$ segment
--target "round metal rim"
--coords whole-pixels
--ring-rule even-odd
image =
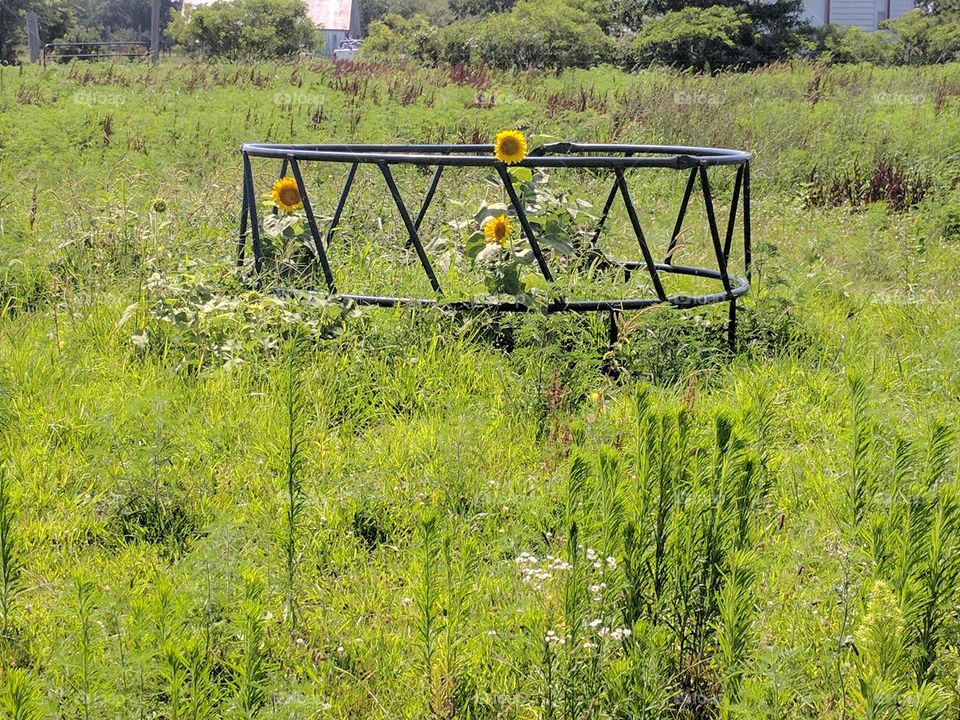
[[[697,295],[672,295],[663,301],[653,298],[628,299],[582,300],[554,299],[539,307],[517,302],[471,300],[455,301],[444,301],[439,299],[366,295],[343,293],[332,294],[316,291],[287,288],[272,288],[275,293],[292,296],[303,295],[326,298],[332,300],[353,302],[360,306],[385,307],[417,306],[422,307],[436,307],[449,310],[487,310],[493,312],[529,312],[541,309],[548,313],[569,312],[616,312],[647,309],[660,305],[683,309],[726,302],[740,298],[749,291],[750,283],[745,277],[730,274],[731,293],[719,292]],[[721,280],[721,273],[713,269],[656,263],[658,271],[687,276]],[[646,266],[634,260],[618,264],[623,269],[639,269]]]
[[[725,148],[631,144],[553,143],[536,148],[515,166],[532,168],[541,167],[617,168],[662,167],[681,169],[699,166],[740,165],[749,162],[751,156],[747,152]],[[390,145],[366,144],[285,144],[247,143],[242,146],[242,152],[252,157],[309,160],[351,163],[375,163],[425,165],[453,167],[481,167],[502,164],[493,154],[493,144],[436,144]]]

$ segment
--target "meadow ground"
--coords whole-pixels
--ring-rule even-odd
[[[786,66],[718,77],[598,69],[550,75],[378,64],[178,64],[0,68],[0,429],[4,457],[0,495],[0,710],[11,718],[702,718],[935,718],[960,716],[960,504],[956,428],[960,394],[960,66],[901,68]],[[742,308],[738,352],[725,349],[723,305],[686,313],[657,310],[627,316],[612,348],[602,319],[532,314],[502,321],[423,310],[361,311],[258,294],[234,264],[243,141],[484,142],[508,127],[522,127],[534,143],[564,139],[727,146],[753,152],[754,285]],[[396,212],[374,174],[360,174],[333,268],[355,288],[418,290]],[[425,228],[446,278],[465,297],[485,292],[461,249],[479,204],[503,199],[482,170],[442,186]],[[660,248],[684,183],[681,174],[637,172],[635,197],[650,238]],[[559,170],[548,181],[559,202],[601,204],[608,180]],[[325,209],[338,194],[344,168],[310,167],[306,180]],[[271,273],[299,266],[301,246],[277,243]],[[693,262],[707,239],[695,217],[680,249]],[[422,192],[428,176],[408,170],[397,174],[405,196]],[[606,233],[612,248],[625,241],[629,223],[621,210]],[[566,291],[585,292],[586,280],[573,278]],[[730,182],[717,176],[718,193],[729,199]],[[310,267],[291,282],[313,283]]]

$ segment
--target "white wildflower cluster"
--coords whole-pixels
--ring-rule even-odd
[[[616,560],[612,555],[602,559],[594,548],[586,548],[586,558],[592,565],[594,569],[601,570],[605,569],[616,570],[617,564]]]
[[[540,590],[544,581],[548,580],[553,576],[548,569],[541,567],[539,559],[528,552],[523,552],[515,559],[515,563],[520,566],[523,583],[532,584],[536,590]]]
[[[531,553],[524,551],[514,559],[515,564],[520,567],[521,575],[524,583],[531,584],[535,590],[541,590],[544,582],[551,579],[555,574],[571,570],[572,565],[563,558],[548,554],[543,562]],[[585,555],[587,560],[600,575],[608,571],[614,571],[617,567],[616,559],[611,556],[603,558],[592,548],[586,548]],[[589,587],[594,602],[600,602],[604,591],[607,587],[606,583],[600,582]]]
[[[587,623],[588,627],[595,632],[601,638],[610,638],[616,641],[621,641],[631,636],[632,632],[629,628],[623,627],[611,628],[605,625],[601,618],[595,618]]]
[[[551,629],[546,632],[545,639],[546,643],[551,646],[561,646],[565,644],[569,636],[565,636],[561,634],[557,634],[555,630]]]
[[[535,556],[527,552],[523,552],[513,560],[521,568],[521,575],[524,583],[532,584],[535,590],[541,590],[544,582],[552,578],[555,573],[562,572],[570,569],[571,565],[563,559],[548,555],[544,564]]]
[[[632,634],[631,630],[625,627],[620,627],[611,629],[605,626],[600,626],[596,633],[601,637],[609,637],[616,641],[621,641],[627,638]]]

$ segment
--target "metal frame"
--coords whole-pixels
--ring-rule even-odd
[[[150,53],[150,44],[145,41],[105,41],[101,42],[57,42],[44,44],[42,52],[42,64],[45,65],[49,56],[59,60],[113,58],[146,59]],[[80,49],[81,52],[72,52],[67,54],[52,56],[52,51],[60,48]],[[105,48],[109,52],[84,52],[88,48]],[[129,48],[125,52],[120,48]]]
[[[544,279],[553,282],[548,256],[541,249],[505,165],[494,157],[492,145],[467,144],[459,145],[283,145],[250,143],[242,145],[243,187],[237,258],[238,267],[245,264],[248,231],[251,239],[255,272],[261,272],[263,256],[251,158],[281,159],[280,178],[291,172],[298,186],[307,222],[327,287],[325,295],[366,306],[391,307],[402,305],[435,306],[461,310],[486,310],[498,312],[525,312],[535,309],[518,302],[443,301],[443,291],[418,232],[446,167],[490,167],[500,180]],[[616,262],[628,280],[632,272],[647,271],[657,297],[608,300],[553,299],[540,309],[548,312],[608,312],[611,342],[617,341],[617,314],[664,304],[679,309],[728,302],[728,341],[732,349],[735,344],[737,299],[749,292],[751,276],[750,154],[737,150],[699,147],[573,143],[563,142],[539,146],[517,165],[529,168],[589,168],[610,170],[614,180],[595,230],[594,240],[598,240],[618,194],[622,198],[643,259]],[[436,297],[412,298],[339,293],[327,256],[360,165],[377,165],[408,234],[407,247],[413,248]],[[664,168],[688,172],[688,179],[664,260],[657,263],[643,230],[627,183],[627,171],[636,168]],[[687,208],[698,184],[701,189],[717,268],[692,267],[673,263]],[[322,235],[311,205],[301,168],[301,162],[347,163],[349,170],[330,223]],[[411,165],[436,168],[418,212],[412,217],[404,202],[391,171],[393,165]],[[736,173],[726,225],[721,234],[707,169],[720,166],[734,166]],[[698,296],[668,295],[660,277],[663,272],[717,280],[721,289]],[[728,268],[738,213],[742,207],[743,275],[731,275]]]

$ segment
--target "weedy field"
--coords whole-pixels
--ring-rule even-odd
[[[551,75],[380,64],[179,65],[171,61],[154,68],[124,64],[0,68],[0,438],[0,707],[7,718],[35,718],[939,718],[960,717],[960,502],[956,427],[960,396],[960,65],[911,70],[795,65],[713,77],[600,69]],[[617,344],[608,347],[605,319],[532,314],[499,319],[421,310],[364,310],[259,293],[235,261],[243,141],[488,142],[503,128],[522,128],[533,144],[566,139],[727,146],[753,152],[754,286],[741,307],[737,352],[726,348],[724,306],[625,315]],[[353,290],[417,289],[399,218],[377,176],[360,171],[358,196],[342,224],[334,269]],[[503,289],[469,263],[477,209],[503,200],[488,176],[478,169],[442,186],[423,230],[448,280],[465,298]],[[662,249],[684,181],[680,174],[636,171],[635,199],[652,243]],[[537,181],[566,223],[595,214],[609,184],[601,177],[559,171]],[[293,226],[268,237],[268,277],[312,287],[316,273]],[[306,171],[319,213],[333,206],[345,169],[326,165]],[[397,177],[413,208],[430,176],[408,170]],[[694,222],[679,251],[695,261],[706,239]],[[562,290],[576,296],[606,282],[571,274]],[[629,228],[623,213],[614,215],[605,237],[615,250]],[[268,196],[277,167],[258,164],[258,195]],[[717,174],[718,194],[729,199],[730,183]]]

